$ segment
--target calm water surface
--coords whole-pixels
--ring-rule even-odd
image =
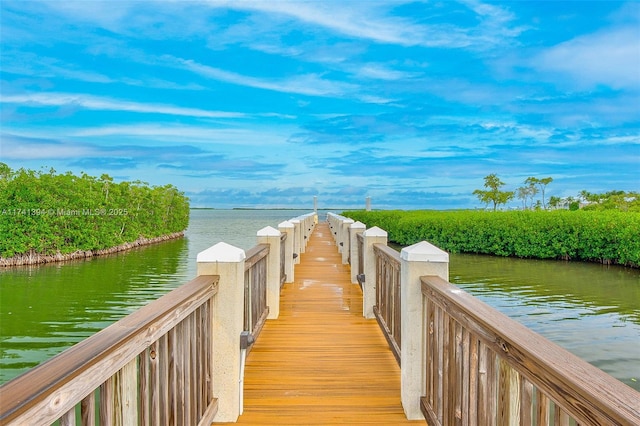
[[[636,389],[640,391],[640,271],[624,268],[582,263],[513,259],[489,256],[459,254],[450,256],[450,281],[493,307]]]
[[[186,238],[134,250],[126,253],[84,261],[0,270],[0,382],[4,382],[58,353],[181,284],[195,277],[197,253],[221,241],[246,249],[255,245],[257,231],[266,226],[277,227],[278,223],[307,212],[299,210],[193,210]],[[451,255],[450,280],[501,311],[636,389],[640,389],[640,271],[621,268],[577,263],[518,260],[472,255]],[[320,221],[325,219],[320,211]]]

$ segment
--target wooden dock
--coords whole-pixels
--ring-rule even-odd
[[[328,222],[318,224],[310,235],[316,215],[310,214],[297,217],[294,226],[284,226],[287,238],[267,230],[261,243],[242,256],[242,250],[220,243],[198,254],[199,276],[44,363],[0,387],[0,425],[33,424],[94,425],[98,412],[101,424],[203,425],[216,420],[257,425],[379,425],[426,424],[425,420],[407,422],[400,398],[401,372],[386,341],[395,342],[403,363],[403,401],[413,419],[424,415],[431,424],[521,424],[640,425],[639,393],[447,282],[448,263],[437,256],[430,262],[434,247],[423,242],[409,247],[400,256],[376,240],[380,230],[363,234],[362,243],[350,244],[351,232],[344,232],[348,218],[328,213]],[[385,330],[362,316],[362,293],[359,286],[350,282],[351,268],[343,263],[330,229],[342,246],[350,248],[350,259],[365,260],[357,272],[367,275],[366,290],[377,287],[374,312]],[[239,382],[241,360],[238,338],[247,326],[262,330],[248,357],[244,383]],[[295,269],[295,281],[280,288],[282,274],[293,272],[293,254],[303,239],[309,242]],[[280,308],[278,319],[264,321],[269,296],[281,299],[271,304]],[[239,397],[244,388],[244,412],[238,419]],[[253,326],[256,317],[264,327]]]
[[[407,421],[400,401],[400,369],[375,319],[365,319],[362,315],[362,292],[359,286],[351,283],[349,265],[342,265],[341,258],[326,222],[321,222],[315,229],[300,262],[295,268],[295,282],[284,286],[281,295],[279,320],[268,320],[247,358],[244,387],[244,412],[239,418],[237,424],[254,425],[320,425],[341,424],[379,425],[425,424],[425,422]]]

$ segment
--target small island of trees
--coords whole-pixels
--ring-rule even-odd
[[[95,178],[84,173],[78,177],[70,172],[59,174],[53,169],[43,172],[21,169],[15,171],[5,164],[0,162],[0,262],[1,266],[39,263],[85,257],[119,251],[132,247],[182,236],[189,222],[189,202],[187,197],[172,185],[152,186],[140,181],[116,183],[107,173]]]

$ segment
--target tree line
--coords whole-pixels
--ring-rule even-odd
[[[542,214],[532,210],[523,211],[493,212],[466,210],[458,211],[418,210],[343,211],[342,215],[363,223],[368,227],[377,226],[388,232],[389,240],[405,247],[425,240],[442,249],[454,253],[475,253],[524,258],[555,259],[596,262],[608,264],[617,264],[635,268],[640,268],[640,240],[637,233],[640,228],[640,214],[631,214],[614,210],[590,211],[581,209],[580,211],[556,210]]]
[[[184,231],[188,225],[189,215],[189,199],[173,185],[153,186],[141,181],[117,182],[109,175],[103,173],[99,178],[82,173],[80,177],[68,172],[61,174],[52,169],[46,172],[23,169],[13,170],[6,164],[0,162],[0,257],[6,258],[31,253],[46,255],[71,253],[78,251],[97,251],[144,239],[156,238]]]
[[[585,190],[581,191],[577,197],[570,197],[562,198],[552,195],[547,202],[545,192],[548,185],[554,181],[552,177],[539,178],[533,177],[526,178],[522,186],[513,191],[502,190],[505,184],[496,174],[491,174],[484,177],[484,189],[477,189],[472,192],[479,200],[487,206],[491,205],[495,212],[501,205],[505,205],[516,197],[522,201],[522,210],[538,210],[561,209],[576,210],[580,209],[591,210],[606,210],[633,211],[640,212],[640,192],[611,191],[603,193],[591,193]],[[537,194],[541,194],[541,198],[536,200]]]

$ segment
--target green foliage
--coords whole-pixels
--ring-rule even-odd
[[[587,204],[583,209],[588,210],[602,211],[603,210],[616,210],[626,212],[640,212],[640,192],[611,191],[599,194],[595,193],[590,193],[586,191],[581,191],[580,196]]]
[[[588,211],[580,210],[487,212],[481,211],[396,211],[346,211],[343,215],[364,223],[369,227],[378,226],[388,232],[389,240],[402,245],[410,245],[424,240],[450,252],[478,253],[529,258],[576,260],[619,264],[640,268],[640,214],[615,211]]]
[[[496,174],[490,174],[484,178],[484,186],[486,190],[477,189],[472,193],[477,196],[479,200],[487,205],[492,204],[494,212],[498,206],[505,204],[513,198],[516,192],[511,191],[501,191],[500,188],[505,184],[497,176]]]
[[[538,191],[535,187],[537,184],[540,188],[540,191],[542,195],[542,208],[545,209],[547,208],[545,200],[545,194],[546,186],[553,181],[552,177],[543,178],[541,179],[534,177],[528,177],[524,183],[528,185],[529,191],[532,195],[532,197],[536,195]]]
[[[0,236],[0,256],[7,257],[28,253],[51,254],[104,249],[113,247],[142,238],[151,238],[182,231],[187,228],[189,217],[189,203],[184,194],[171,185],[152,187],[141,181],[115,183],[111,177],[105,174],[98,178],[84,174],[79,177],[69,173],[57,175],[54,169],[46,173],[22,169],[13,172],[6,164],[0,163]]]

